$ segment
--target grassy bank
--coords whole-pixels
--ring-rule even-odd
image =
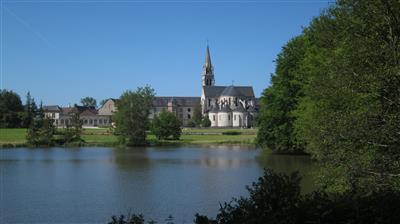
[[[255,129],[215,129],[207,128],[203,129],[197,128],[184,128],[183,132],[180,140],[171,140],[157,141],[154,135],[150,134],[148,136],[149,141],[156,145],[175,144],[253,144],[255,139],[257,130]],[[98,128],[92,129],[84,129],[82,136],[86,146],[112,146],[117,145],[117,137],[113,135],[109,129],[105,128]],[[26,129],[0,129],[0,146],[5,147],[11,147],[26,146]],[[237,133],[234,135],[229,135],[233,132]]]

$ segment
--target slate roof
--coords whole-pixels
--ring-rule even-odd
[[[46,112],[61,112],[61,108],[57,105],[50,105],[48,106],[43,106],[43,110]]]
[[[246,110],[240,103],[239,106],[238,106],[232,110],[235,112],[246,112]]]
[[[162,97],[154,97],[153,102],[153,106],[156,107],[167,107],[169,102],[172,102],[174,106],[193,107],[200,105],[200,97],[170,97],[164,96]]]
[[[237,97],[245,95],[240,92],[239,88],[237,88],[231,85],[231,86],[226,87],[220,95],[223,96],[232,96]]]
[[[224,95],[223,96],[241,96],[246,97],[253,98],[254,96],[253,88],[250,86],[203,86],[204,93],[206,97],[210,97],[210,98],[222,96],[223,93]],[[235,94],[233,95],[225,95],[227,94]]]
[[[219,112],[231,112],[232,110],[228,107],[230,106],[225,106],[222,108],[221,109]]]

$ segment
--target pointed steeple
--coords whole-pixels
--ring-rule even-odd
[[[214,84],[214,78],[213,67],[211,62],[211,58],[210,54],[209,45],[207,44],[206,52],[205,63],[203,66],[202,83],[203,86],[213,86]]]
[[[204,67],[207,71],[211,71],[212,69],[211,57],[210,55],[209,46],[207,45],[206,51],[206,55]]]

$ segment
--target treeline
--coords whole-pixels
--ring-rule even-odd
[[[288,42],[276,59],[276,71],[271,78],[272,85],[262,93],[257,143],[278,152],[308,152],[321,163],[321,171],[318,176],[319,184],[328,191],[347,192],[354,189],[373,190],[383,190],[400,189],[400,37],[400,2],[396,0],[340,0],[312,21],[301,34]]]
[[[196,214],[192,223],[199,224],[299,224],[305,224],[309,223],[322,224],[335,224],[339,223],[346,224],[352,224],[385,223],[389,224],[396,223],[400,223],[400,194],[398,191],[372,192],[366,196],[355,192],[348,192],[344,194],[328,193],[321,191],[317,191],[304,195],[301,194],[300,185],[301,177],[296,173],[289,175],[275,173],[271,170],[265,170],[264,175],[258,179],[259,180],[247,188],[249,194],[249,198],[243,198],[234,199],[230,202],[221,204],[216,218],[212,218],[202,215]],[[151,220],[146,221],[143,215],[138,215],[134,214],[125,216],[113,216],[108,224],[129,224],[160,223],[173,224],[174,220],[170,217],[163,222],[158,222]]]
[[[23,104],[19,95],[15,92],[2,89],[0,92],[0,128],[28,128],[31,124],[33,120],[35,114],[38,108],[34,99],[30,94],[30,92],[27,93],[26,98],[25,104]]]
[[[62,129],[57,129],[54,125],[54,120],[47,116],[46,116],[41,103],[38,107],[34,99],[28,91],[25,103],[23,105],[20,96],[12,91],[6,90],[0,90],[0,128],[27,128],[26,142],[30,146],[46,146],[61,145],[73,143],[79,146],[83,141],[81,138],[82,126],[82,122],[79,118],[79,113],[71,113],[72,117],[70,124],[66,125],[66,127]]]

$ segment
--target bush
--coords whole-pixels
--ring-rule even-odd
[[[180,137],[182,132],[181,127],[181,123],[179,119],[177,118],[175,114],[167,111],[163,111],[157,116],[153,119],[151,130],[158,140],[167,139],[171,137],[173,138],[171,139],[178,140]]]
[[[211,122],[209,118],[207,117],[209,116],[205,116],[205,118],[204,116],[201,122],[201,126],[204,127],[210,127],[211,126]]]
[[[189,127],[195,127],[196,126],[196,122],[192,119],[189,119],[186,126]]]
[[[239,131],[226,131],[221,133],[224,135],[240,135],[243,133]]]

